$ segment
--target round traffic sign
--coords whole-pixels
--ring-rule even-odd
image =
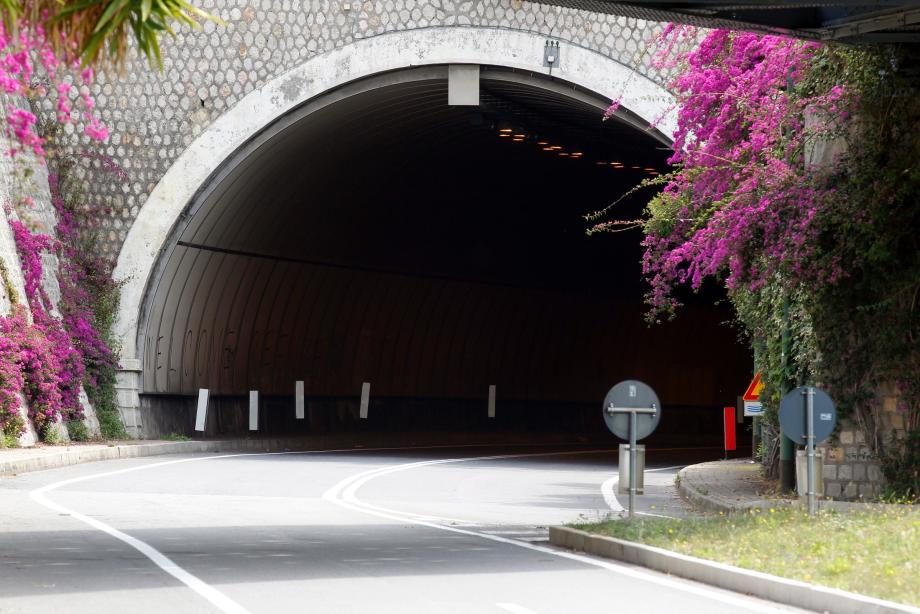
[[[630,413],[620,411],[611,411],[611,407],[617,410],[636,408],[641,409],[649,409],[653,407],[657,410],[653,413],[637,413],[637,426],[636,439],[638,440],[648,436],[655,430],[660,420],[662,408],[659,400],[653,389],[643,382],[636,380],[625,380],[612,387],[606,395],[603,406],[603,415],[608,428],[617,436],[625,440],[629,440],[629,431]]]
[[[809,389],[814,392],[813,401],[813,413],[815,444],[821,443],[833,432],[836,422],[836,411],[833,401],[824,391],[813,387],[798,387],[785,395],[780,403],[779,419],[783,434],[794,442],[801,445],[806,445],[805,435],[807,430],[806,419],[806,394]]]

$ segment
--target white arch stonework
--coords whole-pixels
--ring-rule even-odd
[[[240,102],[214,122],[178,157],[150,194],[129,231],[118,258],[113,277],[123,283],[115,334],[121,343],[122,369],[118,382],[119,401],[129,432],[140,434],[137,419],[141,367],[137,344],[141,315],[148,283],[180,214],[213,173],[246,142],[289,111],[323,93],[353,81],[384,72],[425,65],[464,64],[492,65],[547,74],[548,69],[543,67],[544,35],[507,29],[472,27],[438,27],[395,32],[363,39],[311,59],[246,95]],[[609,57],[576,45],[563,44],[560,66],[553,69],[551,75],[611,99],[621,99],[621,106],[649,123],[657,121],[656,128],[670,139],[676,125],[672,95],[660,85]]]

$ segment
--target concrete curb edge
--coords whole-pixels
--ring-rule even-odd
[[[690,465],[678,471],[677,489],[680,496],[701,510],[710,512],[735,513],[756,509],[766,511],[771,508],[791,508],[801,505],[798,501],[778,498],[770,499],[760,499],[744,501],[727,501],[722,498],[702,493],[688,476],[687,470],[696,466]]]
[[[272,439],[254,439],[250,440],[220,440],[200,441],[196,440],[171,442],[117,444],[106,447],[83,448],[79,446],[53,453],[27,458],[23,458],[6,461],[0,460],[0,476],[46,470],[84,463],[171,454],[207,453],[258,451],[302,450],[306,449],[302,440]]]
[[[905,605],[771,575],[685,555],[659,548],[590,533],[566,527],[550,527],[550,542],[555,545],[633,564],[740,593],[754,596],[775,602],[819,612],[831,612],[835,614],[920,614],[920,609]]]

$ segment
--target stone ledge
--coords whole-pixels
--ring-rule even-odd
[[[590,533],[565,527],[550,527],[550,542],[555,545],[633,564],[725,589],[796,607],[837,614],[920,614],[919,608],[784,578],[685,555],[659,548]]]

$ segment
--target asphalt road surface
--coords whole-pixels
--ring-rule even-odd
[[[796,610],[607,560],[574,554],[548,545],[547,525],[602,517],[619,510],[627,498],[615,496],[615,452],[505,447],[174,456],[94,463],[0,479],[0,612],[125,613],[246,612],[375,613],[422,614],[457,613],[572,614],[582,612],[669,612],[694,613],[787,612]],[[672,486],[679,464],[697,460],[677,451],[671,455],[650,453],[645,496],[639,498],[643,513],[669,515],[686,513]]]

